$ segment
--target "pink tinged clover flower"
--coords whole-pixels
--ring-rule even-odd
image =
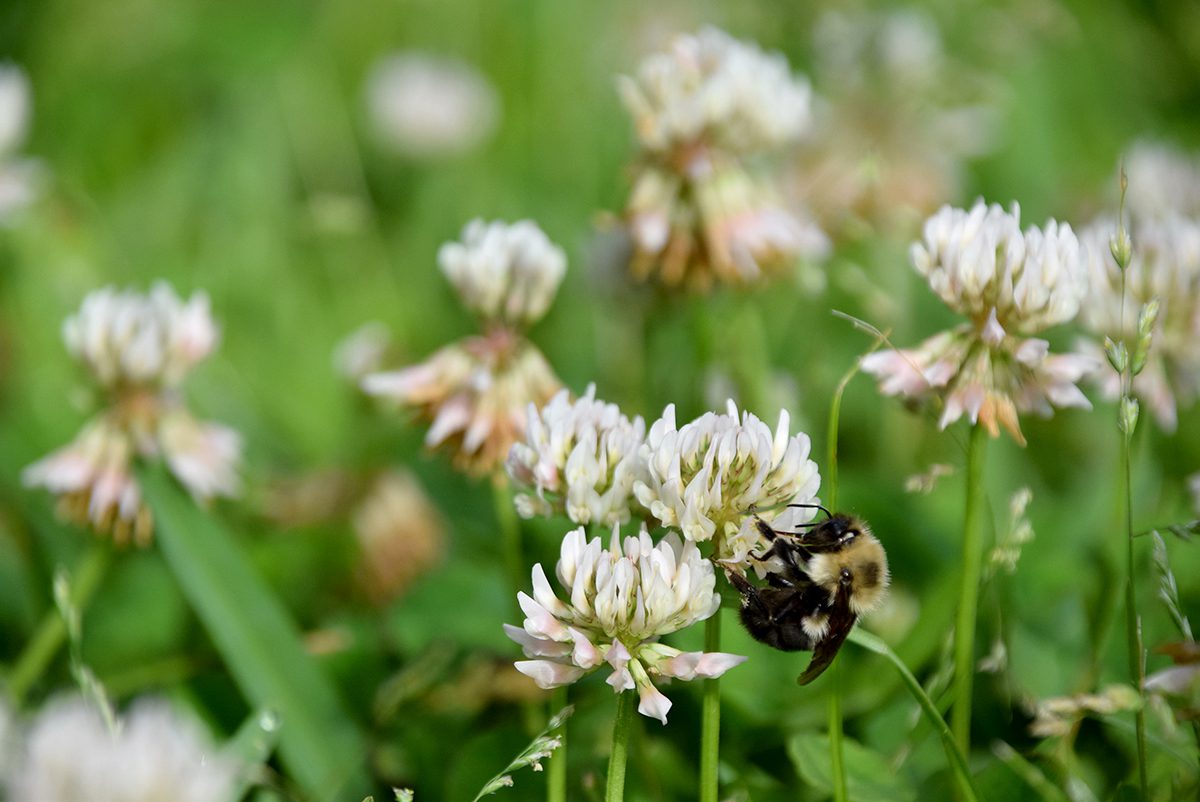
[[[1020,229],[1019,206],[1009,212],[979,200],[970,211],[944,207],[926,222],[922,241],[912,246],[912,264],[927,280],[932,290],[951,308],[967,317],[970,322],[930,338],[916,348],[873,353],[862,360],[862,370],[876,377],[883,393],[918,402],[936,399],[943,403],[939,424],[943,429],[965,415],[997,438],[1001,425],[1021,444],[1025,443],[1017,414],[1031,411],[1048,417],[1055,408],[1091,406],[1076,384],[1098,365],[1095,357],[1085,354],[1051,355],[1047,341],[1027,336],[1075,318],[1088,289],[1087,252],[1068,225],[1051,221],[1043,228]]]
[[[616,405],[595,399],[595,385],[590,384],[584,396],[572,401],[567,390],[561,390],[544,408],[528,405],[525,437],[513,445],[507,460],[507,469],[519,490],[515,500],[518,511],[525,518],[561,513],[578,524],[598,523],[610,526],[630,520],[634,503],[633,484],[641,475],[640,449],[645,437],[645,424],[641,417],[627,418]]]
[[[241,455],[241,437],[236,431],[221,425],[197,420],[184,405],[178,386],[189,371],[210,354],[219,339],[206,294],[197,293],[184,303],[166,283],[159,283],[147,294],[105,288],[87,295],[78,313],[66,320],[62,330],[68,351],[86,368],[108,397],[109,407],[88,423],[73,442],[26,468],[22,477],[27,486],[44,487],[60,497],[60,509],[66,518],[88,526],[122,544],[132,539],[140,545],[149,543],[153,527],[150,511],[143,503],[133,471],[134,460],[164,458],[169,469],[198,501],[237,494],[241,485],[236,469]]]
[[[785,59],[710,27],[675,39],[669,49],[645,58],[634,76],[622,76],[618,82],[621,98],[632,118],[642,153],[626,210],[627,229],[633,248],[631,271],[639,280],[654,275],[663,285],[708,289],[714,281],[729,283],[753,282],[794,264],[801,256],[820,258],[828,249],[828,241],[815,225],[786,205],[771,181],[746,169],[746,159],[793,143],[807,132],[811,123],[811,90],[806,80],[792,74]]]
[[[565,256],[534,223],[525,220],[514,224],[474,220],[465,227],[461,241],[444,244],[438,256],[443,273],[454,287],[463,305],[478,316],[484,328],[483,336],[469,337],[443,347],[423,363],[396,371],[370,374],[361,379],[363,391],[415,408],[432,423],[425,440],[430,449],[444,443],[454,451],[454,464],[469,474],[482,475],[502,467],[513,443],[524,436],[527,404],[544,405],[562,386],[542,354],[524,335],[524,329],[541,318],[549,308],[565,272]]]
[[[699,677],[717,677],[747,658],[727,653],[682,652],[657,642],[660,636],[681,630],[716,613],[720,605],[712,564],[703,558],[694,543],[685,543],[671,532],[656,547],[645,530],[621,542],[616,527],[606,551],[598,537],[588,541],[582,527],[565,535],[556,574],[567,600],[559,600],[539,563],[533,570],[533,595],[518,593],[518,600],[526,618],[521,628],[505,624],[506,634],[521,646],[528,660],[517,661],[515,667],[545,689],[572,683],[590,671],[605,665],[612,670],[606,682],[617,692],[636,690],[640,695],[639,713],[665,722],[671,703],[654,684],[664,678],[690,680]]]
[[[740,414],[731,400],[725,414],[710,413],[677,428],[674,405],[670,405],[653,425],[641,450],[645,476],[634,484],[634,491],[641,504],[665,526],[677,528],[689,542],[714,541],[714,558],[733,568],[745,563],[750,552],[762,544],[751,514],[756,510],[767,511],[788,504],[815,504],[820,478],[816,463],[809,458],[811,443],[805,433],[789,434],[789,414],[782,410],[775,430],[747,411]],[[798,524],[812,515],[808,512],[801,515],[789,514],[788,520]]]

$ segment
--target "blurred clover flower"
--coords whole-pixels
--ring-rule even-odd
[[[607,681],[617,692],[636,689],[640,695],[639,713],[665,722],[671,703],[654,685],[655,678],[717,677],[747,658],[725,653],[685,652],[657,643],[659,637],[687,627],[716,613],[720,605],[712,564],[703,558],[694,543],[683,543],[675,533],[668,533],[656,547],[643,527],[638,536],[619,540],[619,529],[614,527],[609,549],[603,549],[599,537],[588,542],[582,526],[564,536],[556,574],[570,601],[564,603],[555,595],[540,564],[533,566],[533,596],[519,592],[518,601],[527,617],[522,628],[505,624],[505,631],[531,659],[515,663],[518,670],[534,679],[542,689],[571,684],[604,662],[613,670]]]
[[[1078,721],[1088,714],[1109,715],[1140,709],[1142,703],[1140,695],[1133,688],[1123,685],[1109,685],[1098,694],[1079,694],[1071,696],[1054,697],[1038,701],[1035,708],[1034,719],[1030,726],[1030,731],[1033,736],[1041,738],[1059,737],[1068,735]]]
[[[113,732],[99,713],[79,698],[64,698],[50,702],[40,712],[17,751],[18,758],[8,784],[9,799],[50,802],[233,802],[239,766],[232,758],[219,751],[195,721],[181,716],[163,701],[139,700]]]
[[[366,594],[375,604],[382,604],[401,596],[418,577],[428,572],[441,558],[444,547],[444,523],[437,509],[422,489],[416,478],[409,471],[389,471],[380,476],[354,513],[353,526],[361,552],[358,575]]]
[[[645,475],[634,483],[634,492],[642,505],[665,526],[677,528],[689,542],[714,541],[713,558],[736,569],[760,543],[761,537],[753,522],[753,513],[788,504],[813,504],[820,481],[817,465],[809,458],[810,440],[803,432],[789,437],[789,415],[782,410],[775,431],[749,412],[740,413],[730,400],[726,414],[707,413],[682,427],[676,426],[674,405],[670,405],[652,426],[640,452]],[[789,511],[775,518],[777,526],[808,520],[812,511]]]
[[[29,79],[20,68],[9,64],[0,64],[0,222],[7,220],[12,214],[32,201],[36,193],[39,175],[38,165],[34,161],[17,157],[16,153],[24,142],[28,131],[31,104]]]
[[[1178,404],[1190,404],[1200,397],[1200,350],[1195,346],[1200,339],[1200,219],[1189,219],[1173,213],[1162,217],[1133,217],[1131,261],[1123,276],[1130,296],[1122,303],[1122,273],[1110,254],[1109,243],[1118,230],[1115,221],[1100,221],[1081,232],[1088,246],[1090,279],[1089,293],[1080,315],[1083,326],[1097,337],[1135,343],[1149,336],[1146,360],[1135,372],[1132,391],[1148,405],[1162,429],[1171,433],[1176,429]],[[1094,342],[1083,342],[1080,347],[1095,355],[1098,369],[1092,374],[1106,398],[1115,399],[1121,394],[1121,375],[1105,367],[1102,347]],[[1156,317],[1144,317],[1139,311],[1155,300]]]
[[[594,383],[581,398],[571,401],[569,391],[564,389],[542,408],[530,403],[524,439],[514,444],[508,457],[507,470],[521,491],[515,499],[518,512],[525,518],[563,513],[575,523],[612,525],[630,520],[634,481],[640,476],[639,451],[645,436],[645,423],[641,417],[627,418],[616,405],[596,400]]]
[[[641,280],[654,274],[666,286],[685,284],[706,290],[714,281],[742,284],[787,267],[803,255],[820,256],[829,246],[821,231],[786,207],[769,181],[750,173],[744,160],[797,141],[809,128],[811,92],[805,79],[792,75],[785,59],[709,27],[694,35],[679,35],[668,50],[645,58],[634,77],[621,76],[618,85],[622,100],[632,117],[642,152],[626,212],[634,250],[631,269]]]
[[[566,256],[534,222],[525,220],[511,224],[495,221],[489,223],[476,218],[463,229],[462,241],[445,243],[439,248],[438,259],[443,273],[455,288],[464,306],[479,316],[486,326],[503,325],[518,328],[530,325],[543,317],[553,301],[566,270]]]
[[[453,156],[473,150],[483,144],[495,131],[499,119],[500,103],[496,91],[487,79],[471,66],[455,59],[418,53],[400,53],[385,57],[375,64],[368,75],[365,93],[370,121],[379,140],[402,155],[419,160],[429,160]]]
[[[179,385],[188,372],[213,351],[219,335],[210,313],[208,296],[199,291],[184,303],[166,283],[157,283],[148,294],[104,288],[87,295],[79,311],[64,322],[63,335],[68,352],[86,367],[107,396],[109,407],[87,424],[74,442],[24,469],[24,484],[44,487],[60,496],[60,509],[67,518],[112,536],[118,543],[148,544],[153,531],[151,512],[143,503],[133,471],[134,459],[163,457],[169,469],[198,501],[237,494],[240,482],[236,471],[241,452],[241,437],[229,427],[196,420],[184,405]]]
[[[815,82],[822,96],[817,99],[813,134],[806,141],[791,183],[801,199],[816,212],[828,231],[854,231],[850,224],[863,223],[896,230],[935,211],[942,199],[958,194],[964,160],[988,152],[994,147],[995,114],[978,88],[982,84],[969,65],[955,62],[945,52],[936,21],[929,14],[909,8],[881,10],[851,9],[838,6],[822,12],[814,25],[812,40]]]
[[[424,441],[431,448],[447,442],[455,449],[455,465],[472,474],[487,474],[502,466],[513,443],[524,436],[527,404],[545,404],[562,386],[540,351],[524,337],[524,330],[545,314],[565,273],[565,255],[531,221],[486,224],[476,219],[464,228],[462,242],[445,244],[439,252],[441,271],[454,286],[464,306],[479,316],[485,333],[444,346],[423,363],[396,371],[367,375],[361,383],[368,394],[386,397],[418,409],[432,424]]]
[[[1021,233],[1018,205],[1009,212],[979,200],[970,211],[944,207],[924,224],[924,240],[911,246],[912,262],[934,292],[952,309],[969,318],[969,322],[928,339],[915,349],[871,353],[862,360],[862,370],[878,378],[882,392],[918,401],[936,398],[944,402],[939,424],[943,429],[963,416],[986,427],[992,437],[998,437],[1001,425],[1023,446],[1018,412],[1034,412],[1048,417],[1055,407],[1091,407],[1076,383],[1098,364],[1093,357],[1081,354],[1051,355],[1047,341],[1026,336],[1075,318],[1087,290],[1086,252],[1069,226],[1051,220],[1044,228],[1030,227]]]
[[[1129,181],[1126,199],[1129,210],[1135,221],[1167,218],[1176,215],[1194,218],[1200,217],[1200,157],[1167,144],[1148,141],[1137,141],[1129,149],[1124,162]]]

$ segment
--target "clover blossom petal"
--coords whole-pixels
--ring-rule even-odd
[[[431,424],[424,441],[430,449],[446,444],[453,451],[455,465],[472,474],[485,474],[501,466],[512,446],[525,432],[527,404],[542,404],[555,394],[561,385],[541,352],[531,343],[506,329],[496,329],[487,336],[468,338],[441,348],[423,363],[395,371],[370,374],[361,381],[364,392],[416,408]]]

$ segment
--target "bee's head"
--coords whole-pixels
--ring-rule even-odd
[[[830,593],[831,598],[843,594],[855,615],[861,615],[875,608],[884,597],[890,580],[886,555],[882,546],[865,523],[851,517],[838,515],[821,526],[827,529],[822,538],[829,538],[825,551],[814,554],[807,567],[811,579]]]

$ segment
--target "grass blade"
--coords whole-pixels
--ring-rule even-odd
[[[304,650],[294,621],[246,558],[230,534],[214,518],[201,511],[161,466],[139,469],[138,478],[156,520],[156,536],[162,554],[248,701],[254,706],[277,712],[280,718],[279,751],[285,766],[312,798],[322,801],[362,796],[367,789],[361,766],[364,751],[362,739],[343,706],[333,685]]]

